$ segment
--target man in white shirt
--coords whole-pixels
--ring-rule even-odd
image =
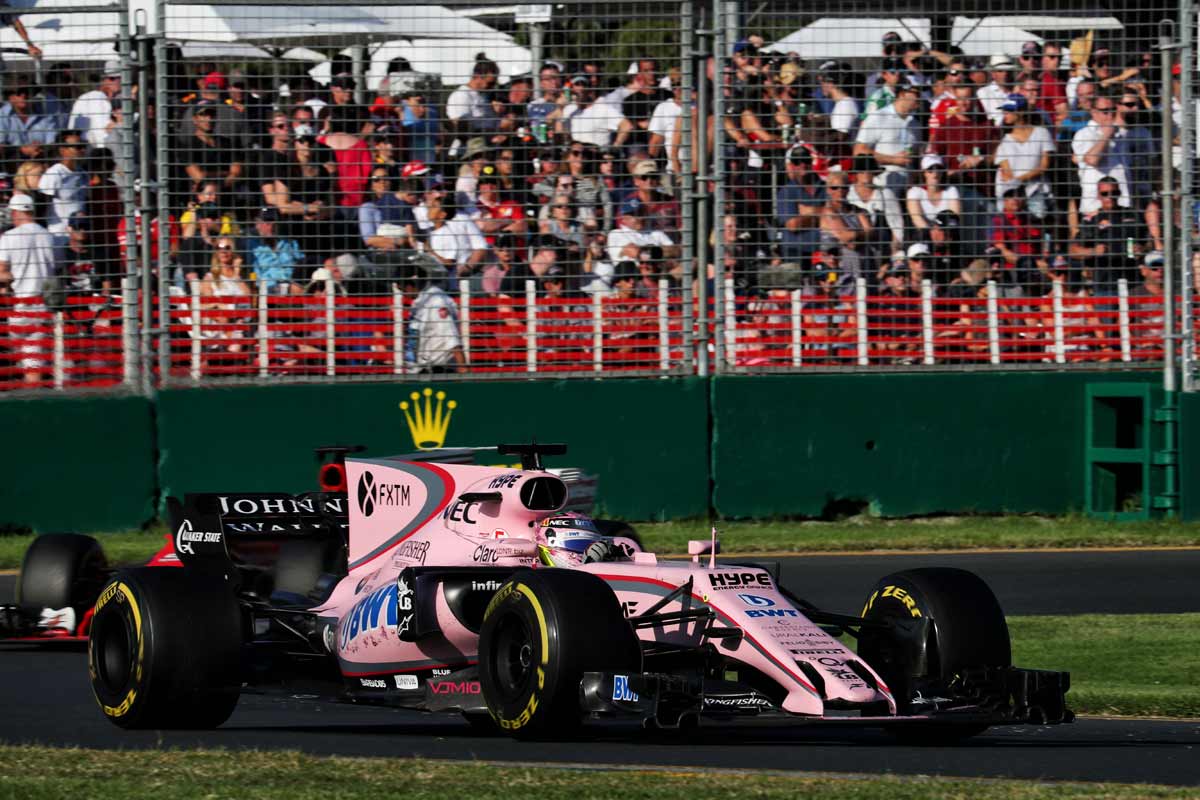
[[[423,275],[417,265],[404,265],[398,283],[403,293],[413,298],[407,329],[405,361],[419,372],[434,373],[466,372],[456,305],[450,296],[438,286],[436,281]]]
[[[446,109],[447,118],[457,136],[456,143],[461,146],[461,142],[473,135],[487,135],[495,132],[499,124],[486,93],[495,86],[499,71],[497,65],[490,60],[482,59],[475,62],[470,80],[450,94],[447,100]],[[449,158],[457,158],[457,147],[452,146]]]
[[[121,74],[120,63],[114,59],[106,62],[99,87],[80,96],[73,104],[70,115],[70,127],[83,133],[88,145],[94,148],[105,147],[109,137],[109,126],[121,86]]]
[[[656,245],[665,248],[677,247],[665,232],[656,230],[644,230],[645,224],[639,213],[633,209],[624,206],[617,216],[618,226],[607,235],[607,250],[610,262],[615,263],[625,260],[637,260],[639,250],[643,247]]]
[[[474,272],[484,261],[488,252],[487,240],[475,222],[462,214],[457,214],[451,219],[447,219],[447,211],[439,200],[428,204],[429,219],[433,227],[428,235],[430,252],[450,271],[452,276],[465,277]]]
[[[1117,181],[1120,189],[1119,206],[1130,207],[1130,195],[1127,166],[1116,143],[1117,131],[1114,100],[1108,96],[1100,95],[1095,99],[1091,112],[1092,120],[1076,133],[1072,140],[1073,159],[1078,168],[1081,191],[1079,210],[1081,215],[1092,214],[1100,208],[1098,189],[1100,178],[1111,177]]]
[[[57,144],[60,160],[46,170],[38,184],[39,191],[51,199],[47,221],[47,230],[56,237],[56,244],[65,244],[67,236],[67,221],[75,214],[85,210],[89,182],[88,175],[77,167],[84,153],[84,144],[79,131],[69,130],[60,133]]]
[[[652,159],[658,160],[665,154],[668,174],[677,174],[677,167],[682,164],[682,156],[678,151],[686,149],[686,145],[682,143],[678,146],[674,145],[675,132],[678,127],[680,117],[682,113],[682,84],[672,83],[673,97],[659,103],[652,113],[648,128],[650,134],[648,151]]]
[[[45,320],[35,316],[23,316],[28,313],[41,314],[46,310],[42,297],[46,282],[53,274],[55,263],[55,248],[50,234],[34,220],[34,203],[32,197],[18,193],[13,195],[7,206],[14,226],[0,237],[0,283],[7,284],[13,296],[22,302],[14,310],[14,314],[6,322],[12,326],[37,326],[46,324]],[[44,350],[35,340],[44,338],[45,334],[18,327],[11,335],[25,342],[14,348],[24,356],[20,361],[25,383],[38,383],[41,379],[41,370],[45,362],[36,356]]]
[[[840,74],[834,70],[825,70],[820,73],[820,82],[821,90],[825,97],[835,102],[829,117],[830,127],[848,140],[850,139],[858,121],[860,109],[857,101],[848,94],[841,86],[842,78]]]
[[[1010,93],[1009,84],[1015,65],[1009,57],[1004,55],[992,56],[989,65],[991,82],[977,90],[976,96],[990,122],[995,126],[1000,127],[1003,123],[1004,112],[1000,107],[1006,103]]]
[[[853,151],[854,155],[872,155],[884,171],[881,177],[885,185],[899,197],[906,195],[909,170],[920,145],[917,121],[913,113],[919,103],[919,89],[909,84],[898,86],[896,100],[889,106],[867,117],[859,129]]]

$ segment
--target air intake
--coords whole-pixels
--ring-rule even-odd
[[[531,511],[554,511],[559,509],[565,504],[567,497],[567,488],[563,481],[556,477],[538,477],[529,480],[520,487],[520,499],[524,506]]]

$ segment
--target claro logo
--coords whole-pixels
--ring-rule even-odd
[[[410,489],[408,485],[377,482],[372,472],[364,471],[360,476],[357,486],[356,496],[359,509],[364,517],[370,517],[375,511],[378,506],[388,506],[392,507],[409,506],[411,502]]]

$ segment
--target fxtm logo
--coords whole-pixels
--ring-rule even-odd
[[[364,471],[360,476],[357,486],[357,499],[359,508],[364,517],[370,517],[374,512],[377,506],[409,506],[411,501],[410,490],[409,486],[403,484],[377,483],[372,472]]]
[[[414,391],[410,394],[411,404],[407,401],[400,402],[399,407],[403,411],[415,448],[420,451],[440,449],[444,445],[453,410],[457,407],[457,402],[453,400],[445,401],[446,393],[440,390],[435,394],[431,388],[426,388],[420,393]]]

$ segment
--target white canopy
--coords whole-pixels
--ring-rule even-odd
[[[886,33],[895,32],[905,41],[919,41],[927,45],[930,40],[930,21],[925,18],[885,18],[832,17],[820,19],[786,36],[765,48],[769,51],[780,53],[797,52],[801,58],[812,60],[835,59],[851,59],[880,56],[882,52],[881,40]]]
[[[1043,42],[1042,38],[1028,31],[1003,22],[1001,17],[989,17],[982,20],[962,17],[955,17],[951,34],[951,41],[963,50],[966,55],[982,57],[1003,54],[1015,57],[1021,50],[1022,45],[1028,41],[1036,41],[1040,46]]]
[[[369,64],[366,70],[367,90],[375,92],[387,74],[388,61],[397,57],[405,57],[416,72],[439,74],[443,85],[453,86],[464,83],[470,78],[477,53],[483,52],[498,65],[502,77],[510,77],[531,71],[532,55],[529,50],[515,43],[510,37],[494,34],[492,39],[476,39],[460,42],[423,39],[390,41],[371,49]],[[328,60],[309,70],[310,77],[324,85],[330,79],[331,65]],[[342,50],[342,55],[353,56],[353,48]]]

